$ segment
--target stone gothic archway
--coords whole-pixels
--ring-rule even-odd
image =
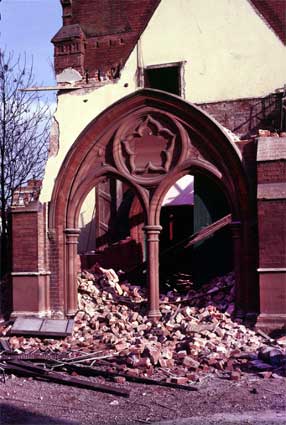
[[[232,217],[231,224],[235,250],[235,266],[237,286],[237,307],[249,311],[254,310],[256,301],[252,295],[257,289],[254,284],[255,266],[253,259],[253,237],[251,233],[251,222],[253,215],[247,179],[239,151],[235,144],[219,125],[199,108],[165,92],[144,89],[136,92],[111,106],[91,122],[74,143],[66,157],[56,180],[49,209],[50,263],[51,272],[50,281],[51,306],[53,310],[63,311],[66,316],[72,316],[77,311],[77,294],[75,260],[79,230],[77,225],[80,208],[84,198],[91,188],[97,184],[103,176],[111,176],[128,183],[138,197],[144,213],[147,248],[149,294],[149,315],[156,318],[159,314],[158,248],[160,228],[160,209],[164,195],[173,182],[185,174],[198,172],[208,175],[218,183],[228,200]]]

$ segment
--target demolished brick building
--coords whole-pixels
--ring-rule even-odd
[[[159,315],[160,255],[181,240],[187,239],[185,253],[173,258],[173,263],[190,262],[195,281],[234,269],[236,284],[236,312],[244,317],[257,317],[258,326],[268,329],[286,326],[286,142],[283,102],[286,64],[285,1],[276,0],[205,0],[181,0],[175,3],[171,0],[114,1],[110,0],[61,0],[63,11],[63,25],[52,41],[55,47],[55,69],[57,77],[58,101],[51,135],[50,152],[39,200],[24,206],[15,206],[12,210],[12,265],[13,315],[63,316],[72,317],[77,311],[78,242],[81,232],[79,222],[88,194],[93,201],[91,221],[95,222],[92,232],[93,245],[85,255],[85,261],[100,259],[104,265],[131,268],[146,260],[149,295],[149,316],[155,318]],[[188,191],[182,203],[166,202],[167,194],[176,189],[180,192]],[[181,182],[186,176],[191,178],[188,187]]]

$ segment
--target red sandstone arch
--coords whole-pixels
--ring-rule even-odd
[[[253,215],[247,179],[239,151],[235,144],[219,125],[204,112],[197,107],[175,96],[155,90],[144,89],[124,98],[108,108],[88,125],[74,143],[67,155],[56,180],[50,205],[49,216],[51,259],[51,300],[54,309],[62,310],[68,315],[73,315],[77,307],[77,291],[75,275],[75,265],[77,237],[78,233],[77,222],[81,204],[88,191],[104,176],[112,176],[127,182],[134,191],[141,204],[145,218],[149,265],[150,316],[158,316],[158,237],[160,230],[159,220],[161,204],[165,193],[172,184],[184,174],[198,172],[207,174],[216,181],[226,195],[232,212],[236,258],[237,292],[237,306],[250,311],[253,307],[251,293],[255,285],[249,283],[254,275],[254,267],[252,251],[253,239],[250,229],[250,223]]]

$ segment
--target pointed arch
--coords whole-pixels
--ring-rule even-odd
[[[49,210],[49,225],[51,237],[51,249],[57,253],[55,261],[52,266],[52,287],[58,294],[59,308],[64,309],[65,313],[72,315],[76,309],[76,289],[74,264],[76,252],[69,247],[76,243],[76,225],[81,203],[88,191],[104,176],[112,176],[127,183],[133,189],[141,204],[146,222],[146,232],[159,232],[159,214],[164,194],[173,182],[183,175],[193,170],[208,174],[217,181],[225,194],[230,206],[233,219],[238,228],[239,248],[237,254],[241,257],[237,261],[238,276],[237,303],[241,306],[246,306],[251,303],[250,277],[253,270],[249,270],[249,257],[252,244],[250,230],[250,224],[253,213],[251,206],[251,195],[246,174],[239,149],[231,138],[218,123],[198,107],[185,101],[178,97],[158,90],[142,89],[124,98],[109,107],[93,120],[82,132],[69,150],[56,179]],[[150,274],[151,286],[158,286],[158,258]],[[248,271],[244,271],[247,262]],[[152,242],[156,243],[157,235]]]

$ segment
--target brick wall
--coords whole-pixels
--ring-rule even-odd
[[[59,266],[61,263],[64,267],[64,261],[62,257],[62,252],[60,256],[59,248],[59,244],[54,233],[50,233],[49,238],[48,244],[49,262],[51,274],[50,281],[50,292],[51,308],[53,312],[63,311],[64,307],[64,299],[63,276],[59,274],[65,272]],[[63,238],[62,234],[62,230],[58,230],[59,239]]]
[[[46,271],[48,268],[46,229],[45,207],[40,206],[38,204],[34,207],[20,207],[12,210],[12,248],[13,252],[12,261],[12,272],[29,272]]]
[[[37,209],[28,208],[26,209],[22,208],[23,212],[21,210],[18,212],[14,212],[12,218],[13,231],[12,236],[12,247],[13,253],[12,264],[13,272],[33,272],[38,270],[38,239],[37,235],[38,229],[38,213]]]
[[[259,183],[271,183],[269,182],[275,183],[282,182],[286,182],[286,161],[284,160],[277,160],[275,161],[263,162],[258,164],[257,171],[257,175]]]
[[[221,124],[242,138],[248,138],[251,136],[257,134],[259,128],[268,129],[271,131],[276,131],[280,125],[280,114],[281,94],[272,94],[263,98],[255,98],[241,99],[229,101],[223,101],[208,103],[198,104],[200,107],[212,116]]]
[[[258,182],[257,195],[259,242],[259,266],[260,304],[260,318],[258,319],[259,325],[266,329],[285,325],[286,305],[285,307],[286,283],[286,182],[286,137],[261,137],[258,139],[257,160],[257,178]]]
[[[12,272],[11,276],[12,280],[13,302],[13,314],[17,315],[22,314],[26,315],[29,312],[36,315],[49,314],[50,307],[49,278],[47,245],[46,226],[46,207],[36,202],[24,207],[16,207],[12,208],[11,216],[12,224]]]
[[[57,74],[67,67],[72,67],[77,70],[83,75],[88,71],[89,77],[100,79],[105,77],[112,79],[117,77],[121,68],[124,64],[132,51],[139,37],[160,1],[161,0],[142,0],[138,1],[130,0],[120,1],[122,0],[83,0],[74,2],[63,2],[63,27],[52,40],[55,46],[55,69]]]
[[[258,204],[259,242],[260,264],[260,268],[268,267],[273,268],[286,267],[286,137],[262,137],[258,140],[257,159],[257,172],[258,192],[257,190]]]
[[[260,255],[260,268],[281,268],[286,266],[286,200],[258,201],[258,219],[260,224],[259,229],[259,237],[260,243],[259,247]]]

